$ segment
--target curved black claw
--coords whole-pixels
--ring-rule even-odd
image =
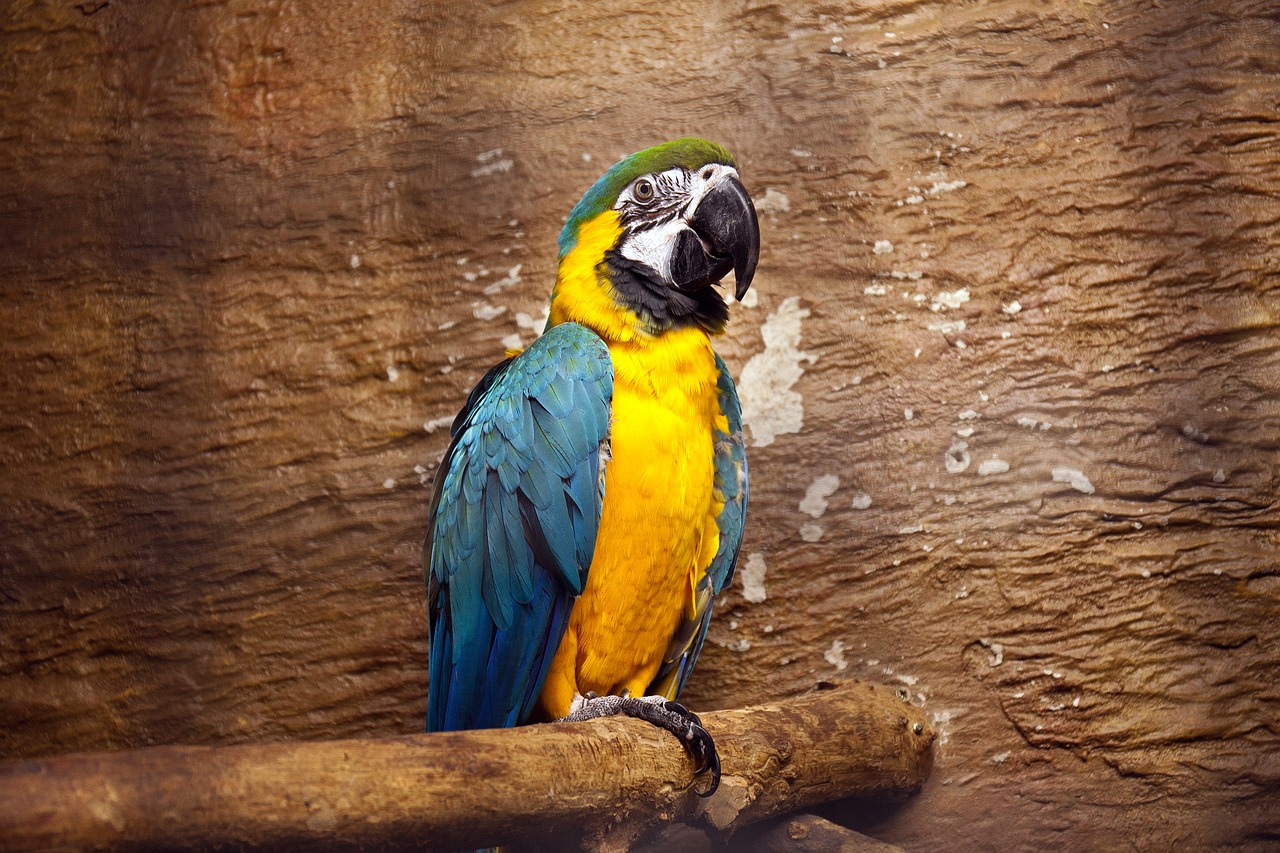
[[[672,701],[665,701],[662,707],[683,720],[684,728],[681,732],[672,732],[684,741],[687,750],[699,763],[694,775],[702,775],[710,770],[712,780],[705,791],[697,792],[699,797],[710,797],[719,787],[721,776],[721,769],[719,757],[712,737],[703,726],[698,716],[679,703]]]
[[[711,780],[707,789],[698,793],[699,797],[709,797],[717,790],[721,779],[721,765],[713,738],[702,725],[699,717],[680,704],[660,696],[637,697],[625,696],[608,696],[600,697],[588,695],[576,702],[570,714],[562,719],[566,721],[579,721],[621,714],[644,720],[671,733],[682,741],[685,748],[698,764],[695,775],[711,772]]]

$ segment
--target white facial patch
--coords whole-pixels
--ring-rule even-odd
[[[670,280],[671,270],[671,260],[678,235],[687,228],[683,218],[676,217],[658,226],[631,234],[620,247],[620,253],[630,260],[642,263],[658,272],[663,280]]]
[[[706,194],[723,179],[737,176],[736,169],[722,164],[709,164],[692,173],[678,167],[659,174],[645,177],[655,188],[660,206],[664,196],[670,201],[684,201],[678,208],[679,212],[659,224],[631,233],[620,248],[620,253],[630,260],[645,264],[659,273],[663,280],[670,281],[672,258],[679,234],[688,229],[688,221]],[[614,209],[639,208],[644,207],[633,195],[636,180],[619,197]],[[677,193],[681,198],[669,198]]]

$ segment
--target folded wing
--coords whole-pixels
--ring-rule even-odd
[[[598,532],[609,438],[613,372],[607,348],[596,334],[572,322],[549,329],[523,353],[496,366],[479,383],[453,426],[453,439],[437,472],[423,557],[431,622],[430,676],[427,728],[431,731],[513,726],[528,720],[561,639],[573,601],[585,584]]]

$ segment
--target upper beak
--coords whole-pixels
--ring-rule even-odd
[[[687,223],[701,240],[682,240],[674,260],[673,274],[679,286],[688,287],[710,284],[721,279],[732,269],[736,280],[735,296],[740,302],[749,288],[759,259],[760,237],[758,219],[751,199],[735,176],[723,177],[701,200]]]

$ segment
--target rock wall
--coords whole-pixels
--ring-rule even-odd
[[[624,3],[511,2],[488,8],[378,0],[177,3],[31,1],[0,14],[0,350],[7,366],[0,415],[0,754],[10,757],[170,743],[227,743],[417,732],[425,709],[426,615],[417,557],[432,472],[464,394],[506,346],[528,343],[539,328],[554,270],[554,239],[571,204],[618,155],[689,132],[728,144],[761,211],[764,248],[756,289],[718,345],[739,378],[751,434],[752,503],[740,579],[722,604],[686,699],[704,709],[802,693],[819,680],[853,676],[899,684],[941,730],[934,773],[923,794],[899,808],[835,809],[832,816],[913,850],[1261,846],[1280,841],[1280,511],[1280,176],[1280,13],[1268,2],[673,3],[646,12]]]

